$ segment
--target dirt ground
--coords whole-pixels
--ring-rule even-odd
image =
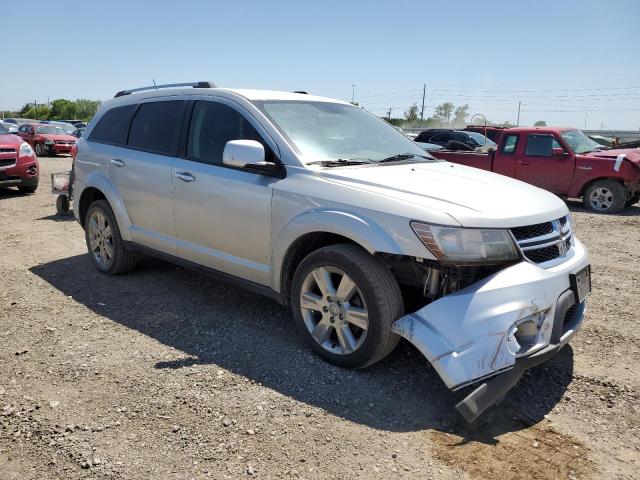
[[[594,285],[585,322],[575,340],[550,362],[528,372],[506,399],[469,427],[451,407],[466,392],[449,392],[426,361],[405,342],[382,363],[362,371],[342,371],[315,358],[296,337],[289,312],[274,302],[158,260],[147,260],[131,274],[111,278],[97,273],[87,257],[82,228],[70,217],[55,216],[55,199],[49,192],[49,173],[70,169],[70,158],[41,159],[41,188],[32,196],[8,190],[0,192],[0,479],[192,479],[215,478],[309,479],[396,478],[419,479],[535,479],[640,478],[640,204],[614,216],[587,214],[577,201],[571,203],[577,234],[591,252]]]

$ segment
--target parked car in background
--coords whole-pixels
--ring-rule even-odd
[[[69,134],[73,134],[73,133],[77,128],[76,126],[70,123],[61,121],[51,120],[47,120],[45,121],[41,121],[40,123],[51,125],[59,127]]]
[[[18,136],[11,133],[0,124],[0,187],[17,187],[20,192],[27,193],[31,193],[35,192],[38,186],[39,178],[39,167],[37,158],[31,146]]]
[[[78,143],[74,164],[74,214],[84,230],[90,260],[102,274],[117,275],[133,269],[139,254],[146,253],[225,278],[289,305],[302,338],[322,359],[344,368],[366,368],[388,355],[403,336],[423,353],[449,388],[458,389],[475,383],[477,388],[456,407],[470,422],[505,395],[527,369],[548,360],[567,344],[581,325],[590,284],[588,252],[575,237],[567,205],[553,194],[501,175],[437,160],[380,118],[347,102],[298,93],[218,88],[204,81],[181,86],[154,86],[119,92],[103,105]]]
[[[496,144],[493,141],[481,134],[476,132],[445,129],[434,129],[421,132],[415,140],[417,142],[436,144],[451,150],[474,150],[480,147],[495,147]]]
[[[61,128],[54,125],[35,123],[24,124],[19,127],[18,135],[26,142],[34,148],[37,155],[42,156],[64,154],[70,154],[72,149],[76,142],[77,138],[69,134]]]
[[[640,149],[604,149],[577,129],[549,127],[519,127],[505,130],[496,151],[484,153],[441,150],[432,152],[434,156],[453,162],[499,173],[543,188],[563,197],[577,198],[581,197],[586,208],[596,212],[613,213],[640,201]]]
[[[76,128],[72,134],[74,137],[79,138],[82,136],[82,132],[87,128],[85,127],[79,127],[81,128]]]
[[[504,131],[508,127],[490,126],[468,125],[463,131],[470,131],[478,133],[483,135],[487,137],[497,144],[499,142],[500,138]]]
[[[17,124],[1,121],[0,122],[0,126],[4,127],[5,129],[9,131],[9,133],[16,134],[19,128]]]
[[[418,141],[414,142],[426,151],[429,152],[437,150],[443,150],[444,148],[443,146],[431,143],[425,142],[416,142]]]
[[[6,118],[2,121],[5,123],[11,123],[18,126],[27,123],[36,123],[40,122],[38,120],[23,118]]]

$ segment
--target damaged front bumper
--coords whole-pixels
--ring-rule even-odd
[[[571,286],[570,277],[588,266],[588,254],[578,239],[564,262],[546,270],[530,263],[522,262],[500,271],[466,288],[441,298],[413,313],[400,318],[393,324],[393,331],[415,345],[429,361],[448,387],[454,391],[471,384],[484,381],[478,388],[457,406],[458,411],[469,421],[473,421],[487,408],[499,401],[517,382],[525,370],[548,360],[568,342],[580,326],[584,316],[585,302],[578,304]]]

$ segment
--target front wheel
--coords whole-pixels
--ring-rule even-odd
[[[600,213],[614,213],[620,211],[625,207],[626,195],[623,185],[613,180],[598,180],[590,185],[584,193],[583,202],[586,208],[592,211]]]
[[[45,155],[44,146],[44,145],[39,143],[35,145],[35,152],[37,157],[41,157]]]
[[[338,244],[321,248],[308,255],[297,268],[293,279],[291,291],[291,303],[297,327],[303,338],[320,357],[332,364],[346,368],[363,368],[380,360],[389,354],[397,344],[399,337],[391,332],[391,325],[404,314],[403,300],[397,281],[381,262],[360,247],[348,244]]]

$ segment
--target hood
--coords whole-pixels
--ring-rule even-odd
[[[600,158],[610,160],[616,160],[619,156],[624,154],[624,159],[629,161],[633,163],[638,167],[640,167],[640,149],[637,148],[633,149],[614,149],[591,152],[586,154],[581,155],[584,157],[591,158]]]
[[[503,228],[535,224],[559,218],[569,212],[566,204],[556,196],[546,191],[511,178],[467,166],[445,162],[353,167],[339,167],[321,170],[320,175],[326,180],[354,188],[368,191],[401,202],[408,203],[424,208],[424,218],[415,218],[415,220],[429,221],[429,210],[436,210],[455,218],[462,226]]]
[[[76,137],[69,135],[44,134],[37,134],[41,137],[46,138],[44,139],[59,140],[72,141],[76,141],[77,139]]]
[[[4,146],[19,147],[23,142],[22,138],[16,135],[10,134],[6,134],[8,135],[0,135],[0,146]]]

